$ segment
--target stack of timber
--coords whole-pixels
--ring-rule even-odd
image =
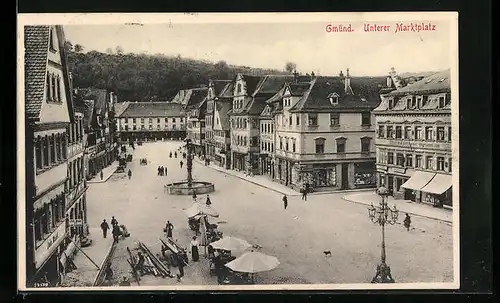
[[[140,242],[138,242],[138,247],[144,252],[145,256],[145,264],[144,269],[155,276],[160,276],[164,278],[168,276],[169,277],[171,277],[170,270],[156,257],[146,245]]]

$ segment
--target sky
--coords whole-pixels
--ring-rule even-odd
[[[437,26],[435,31],[409,32],[395,32],[396,22],[392,21],[378,22],[351,22],[354,32],[346,33],[327,33],[325,22],[247,23],[174,23],[134,25],[64,25],[66,39],[74,44],[81,44],[85,51],[95,50],[105,52],[107,48],[122,47],[125,53],[140,53],[172,55],[215,62],[223,60],[230,64],[283,70],[287,61],[296,63],[298,72],[307,73],[313,71],[319,75],[337,75],[340,71],[349,68],[351,76],[386,76],[392,66],[399,73],[433,71],[450,68],[450,36],[449,23],[441,21],[431,23]],[[364,23],[388,25],[392,28],[389,32],[363,32]],[[350,24],[348,22],[331,24]]]

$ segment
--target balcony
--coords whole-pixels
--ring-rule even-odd
[[[60,164],[52,167],[51,167],[37,175],[35,179],[36,191],[36,196],[43,192],[49,189],[53,186],[62,182],[67,178],[67,174],[68,166],[67,161]]]
[[[412,140],[398,139],[376,138],[376,145],[390,146],[395,147],[407,148],[412,149],[424,149],[441,150],[451,152],[451,142],[446,142],[432,141],[432,142],[420,140]]]

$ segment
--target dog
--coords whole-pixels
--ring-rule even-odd
[[[325,251],[323,252],[325,256],[326,257],[331,257],[332,256],[331,251]]]

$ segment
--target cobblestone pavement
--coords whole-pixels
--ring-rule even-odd
[[[281,263],[275,270],[255,275],[255,282],[265,284],[310,283],[366,283],[370,281],[380,260],[381,229],[369,220],[366,205],[349,202],[343,199],[344,193],[337,193],[309,196],[306,203],[298,197],[289,197],[289,207],[284,211],[281,194],[194,162],[193,178],[214,183],[216,191],[210,195],[213,208],[220,212],[220,218],[209,221],[219,224],[219,229],[225,235],[239,237],[262,247],[260,251],[277,257]],[[155,142],[136,147],[133,162],[128,164],[133,173],[131,181],[123,174],[115,174],[106,183],[92,184],[87,192],[89,225],[95,227],[105,218],[109,221],[114,214],[120,224],[126,225],[132,236],[122,243],[133,246],[133,242],[138,240],[146,244],[155,254],[160,251],[160,240],[166,220],[170,220],[174,225],[173,236],[181,246],[187,247],[193,233],[188,227],[184,210],[192,205],[192,199],[187,196],[172,196],[164,193],[164,184],[186,179],[185,165],[181,171],[179,163],[182,157],[169,158],[168,154],[179,146],[180,142]],[[397,282],[453,282],[452,224],[414,216],[411,230],[407,231],[399,224],[386,227],[387,262],[391,267],[393,276]],[[144,276],[140,285],[202,284],[208,285],[217,283],[215,277],[210,277],[207,262],[190,263],[185,272],[185,276],[180,283],[175,279]],[[160,165],[168,167],[168,176],[157,176],[157,169]],[[139,165],[139,158],[147,158],[150,162],[144,166]],[[118,265],[125,274],[129,265],[125,262],[125,267]],[[332,257],[326,257],[322,252],[330,250]],[[121,254],[117,249],[116,258]]]

